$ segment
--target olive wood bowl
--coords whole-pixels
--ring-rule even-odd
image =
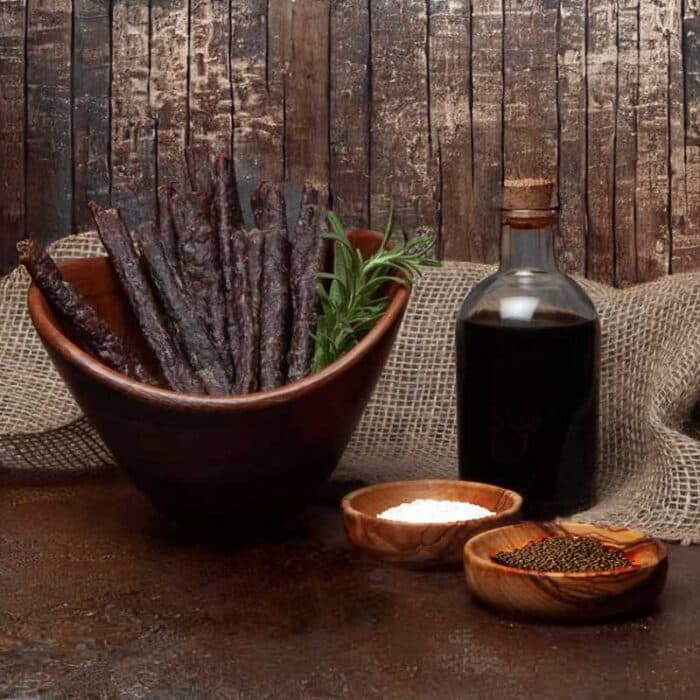
[[[233,524],[256,530],[303,506],[335,468],[363,412],[383,368],[400,325],[410,292],[409,286],[392,285],[388,309],[366,336],[351,350],[323,370],[279,388],[242,396],[215,396],[184,394],[140,383],[105,366],[69,338],[39,290],[33,285],[28,292],[29,313],[48,354],[88,419],[121,466],[162,513],[186,524],[207,529]],[[88,299],[152,369],[155,361],[145,344],[107,258],[74,259],[59,264],[65,278]],[[350,231],[350,242],[367,256],[376,250],[382,235],[365,230]]]
[[[517,617],[583,622],[624,616],[650,609],[665,584],[667,572],[667,555],[665,546],[641,532],[623,527],[571,522],[524,522],[519,524],[489,531],[469,540],[464,549],[464,561],[467,584],[472,594],[490,609]],[[491,558],[498,552],[511,550],[550,536],[584,536],[597,539],[603,544],[621,551],[630,561],[629,567],[606,571],[567,573],[524,570],[498,564]]]
[[[433,567],[459,564],[462,558],[464,545],[470,537],[495,527],[515,522],[519,519],[522,499],[519,494],[493,485],[457,480],[413,480],[377,484],[359,489],[345,496],[341,504],[345,530],[348,538],[353,544],[386,561],[416,567]],[[470,502],[494,511],[494,515],[472,520],[448,523],[410,523],[381,519],[376,516],[387,508],[419,498]]]

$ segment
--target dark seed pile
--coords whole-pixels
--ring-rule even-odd
[[[577,572],[613,570],[630,566],[630,561],[617,550],[605,546],[593,538],[557,536],[533,542],[515,550],[499,552],[492,557],[496,563],[513,568],[553,572]]]

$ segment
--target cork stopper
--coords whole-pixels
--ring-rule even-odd
[[[545,210],[552,208],[552,198],[555,184],[551,178],[522,178],[520,179],[505,179],[503,186],[503,210]]]
[[[551,226],[556,219],[556,211],[552,204],[552,198],[554,190],[554,181],[550,178],[522,178],[520,179],[505,179],[503,186],[503,205],[502,209],[503,223],[515,228],[521,228],[536,229]]]

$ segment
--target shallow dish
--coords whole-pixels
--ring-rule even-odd
[[[569,522],[525,522],[520,524],[501,528],[479,535],[468,542],[464,549],[464,560],[467,583],[473,595],[488,607],[507,614],[527,617],[585,621],[625,615],[648,609],[663,589],[667,572],[667,552],[663,544],[639,531],[621,527]],[[631,562],[630,566],[610,571],[566,573],[523,570],[497,564],[492,558],[498,552],[511,550],[550,536],[584,536],[597,539],[603,544],[621,551]]]
[[[28,296],[29,313],[52,361],[85,414],[121,466],[164,514],[191,525],[207,527],[238,523],[246,529],[257,529],[306,504],[314,491],[333,471],[363,412],[387,358],[404,313],[410,290],[398,285],[392,289],[389,308],[359,344],[328,367],[304,379],[276,389],[243,396],[213,396],[184,394],[146,385],[115,372],[76,345],[66,334],[38,288],[31,286]],[[135,349],[148,365],[154,363],[106,258],[75,259],[59,264],[64,275]],[[349,240],[366,255],[375,251],[382,236],[370,231],[351,231]]]
[[[391,562],[415,566],[438,566],[461,562],[465,542],[474,535],[519,520],[522,499],[519,494],[499,487],[480,483],[455,480],[414,480],[378,484],[359,489],[347,495],[341,505],[346,533],[352,543],[378,557]],[[410,523],[381,519],[376,516],[388,508],[420,498],[469,502],[492,510],[496,514],[477,519],[451,523]]]

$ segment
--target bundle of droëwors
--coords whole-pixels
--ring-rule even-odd
[[[184,187],[169,184],[158,188],[158,221],[142,224],[131,236],[117,209],[106,209],[94,203],[89,204],[100,236],[119,282],[162,373],[163,381],[156,380],[84,298],[64,279],[50,257],[32,239],[19,243],[20,259],[72,336],[86,349],[110,367],[146,383],[161,383],[178,392],[220,395],[271,389],[306,376],[310,369],[314,347],[313,334],[319,309],[316,287],[328,261],[331,245],[325,234],[327,192],[305,184],[296,230],[289,236],[285,200],[281,187],[269,182],[260,182],[251,199],[255,228],[245,229],[232,164],[228,157],[220,155],[213,162],[206,150],[188,149]]]

